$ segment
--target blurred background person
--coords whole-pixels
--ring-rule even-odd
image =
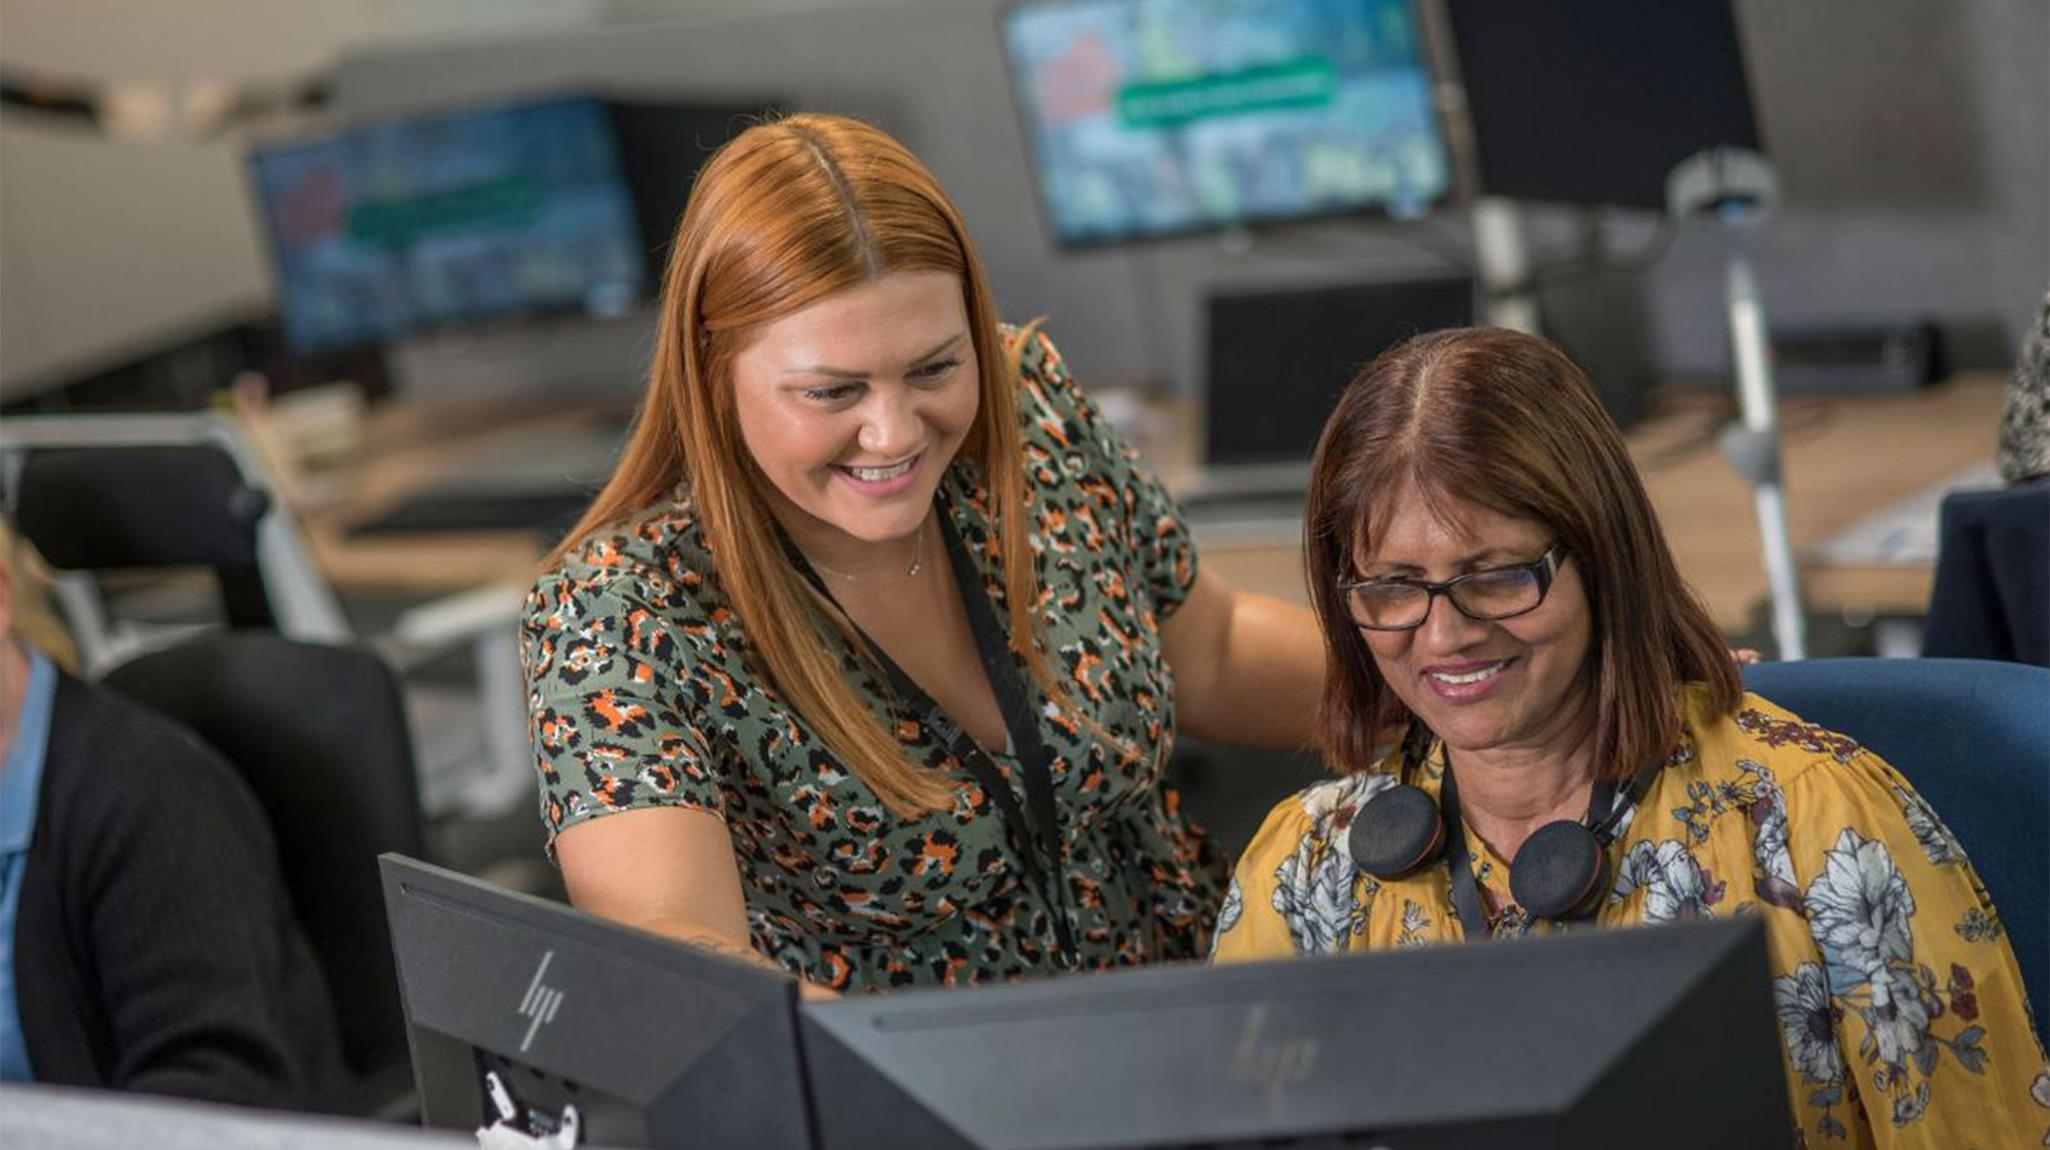
[[[324,981],[299,929],[279,878],[269,827],[243,781],[218,754],[172,722],[62,670],[69,643],[47,609],[27,551],[0,522],[0,867],[0,1080],[109,1088],[284,1109],[339,1110],[340,1052]]]

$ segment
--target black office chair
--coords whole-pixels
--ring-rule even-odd
[[[126,447],[35,452],[28,456],[20,473],[14,516],[19,530],[53,568],[69,571],[100,571],[194,566],[212,571],[219,584],[223,608],[230,626],[275,628],[279,625],[261,574],[258,529],[271,503],[266,494],[247,483],[233,459],[218,446],[194,445]]]
[[[360,1113],[399,1115],[410,1105],[411,1068],[377,865],[381,852],[425,853],[412,754],[397,684],[383,660],[361,649],[295,642],[261,631],[212,631],[168,649],[139,657],[107,673],[105,684],[178,720],[215,747],[243,774],[268,816],[278,845],[281,869],[299,921],[324,968],[348,1067],[356,1079]]]
[[[2050,479],[1996,490],[1958,492],[1944,498],[1940,515],[1939,549],[1930,607],[1924,628],[1924,657],[1993,659],[2050,667]]]
[[[0,478],[15,457],[21,462],[9,485],[15,524],[59,576],[55,592],[90,679],[142,652],[165,647],[211,625],[211,617],[181,602],[179,615],[202,617],[197,623],[115,621],[101,592],[102,574],[199,568],[211,571],[220,589],[221,614],[230,627],[271,629],[295,640],[340,643],[357,639],[286,502],[269,494],[274,478],[237,424],[214,415],[24,417],[9,419],[0,435]],[[424,784],[418,800],[427,814],[496,817],[532,801],[532,764],[517,646],[519,587],[493,585],[421,604],[405,611],[385,634],[363,637],[402,676],[425,670],[449,650],[469,648],[476,686],[417,677],[406,696],[415,709],[416,763]]]

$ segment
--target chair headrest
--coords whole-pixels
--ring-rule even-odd
[[[52,566],[65,571],[148,567],[199,566],[219,568],[252,567],[257,563],[257,527],[271,506],[266,493],[247,484],[230,455],[213,445],[76,449],[36,453],[27,460],[20,477],[15,511],[18,528]]]

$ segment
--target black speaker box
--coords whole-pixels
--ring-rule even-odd
[[[1940,329],[1932,322],[1881,325],[1870,324],[1788,329],[1772,334],[1775,383],[1782,394],[1844,394],[1902,392],[1929,385],[1949,374]]]

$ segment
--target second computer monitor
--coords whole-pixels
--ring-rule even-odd
[[[1351,1145],[1406,1149],[1523,1147],[1586,1150],[1654,1145],[1670,1150],[1789,1145],[1792,1135],[1763,931],[1755,918],[1543,939],[1213,968],[1195,966],[1077,977],[971,992],[914,992],[803,1008],[802,1035],[818,1127],[828,1150],[900,1147],[964,1148]]]

